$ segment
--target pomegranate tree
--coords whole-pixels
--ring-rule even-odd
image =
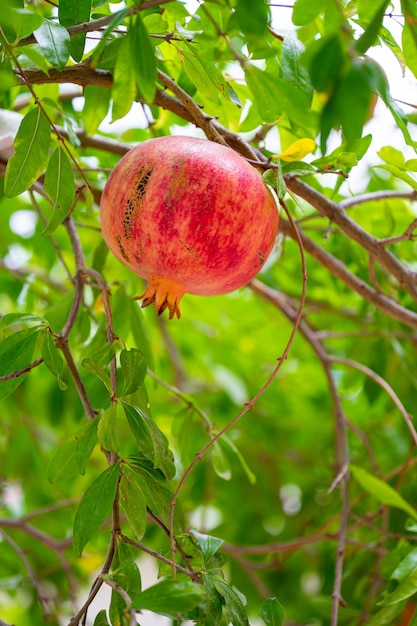
[[[180,301],[185,292],[200,295],[213,295],[229,293],[245,285],[259,272],[272,250],[278,229],[278,214],[276,200],[258,172],[232,149],[207,140],[181,136],[168,136],[148,140],[129,151],[120,161],[111,173],[103,193],[100,207],[103,236],[109,248],[122,263],[148,281],[145,292],[136,299],[143,299],[142,307],[154,302],[156,309],[160,314],[168,307],[171,317],[180,317]]]

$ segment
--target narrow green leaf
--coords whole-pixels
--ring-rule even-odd
[[[129,52],[130,52],[130,40],[133,35],[130,31],[121,43],[117,58],[113,76],[113,83],[111,92],[112,102],[112,121],[122,118],[129,112],[136,97],[137,92],[135,75]]]
[[[36,39],[44,56],[48,60],[51,65],[57,69],[62,69],[66,64],[68,60],[70,52],[70,37],[66,28],[52,20],[46,19],[43,23],[34,33]]]
[[[141,592],[141,577],[139,569],[135,561],[132,551],[128,545],[122,541],[118,541],[112,565],[112,572],[108,577],[117,584],[131,597],[135,596]],[[109,610],[109,615],[112,625],[123,626],[131,621],[126,622],[126,602],[116,590],[112,590],[111,600]]]
[[[244,605],[238,593],[223,580],[212,574],[206,574],[209,576],[212,583],[220,595],[224,598],[229,619],[233,626],[249,626],[249,623]]]
[[[413,549],[409,553],[400,563],[393,572],[390,579],[394,583],[384,595],[382,599],[378,604],[380,606],[388,606],[401,602],[417,593],[417,549]]]
[[[145,496],[141,487],[141,480],[136,472],[127,466],[124,466],[123,472],[120,484],[120,502],[126,514],[130,526],[138,540],[142,539],[146,529],[147,515],[147,509]]]
[[[401,169],[393,165],[389,164],[383,164],[375,166],[390,172],[394,176],[399,179],[411,186],[415,190],[417,190],[417,181],[411,176],[405,172]]]
[[[108,451],[117,453],[119,450],[119,444],[116,427],[117,413],[117,406],[113,404],[105,410],[99,419],[97,434],[99,442],[104,449]]]
[[[355,44],[355,48],[358,54],[362,55],[375,43],[382,25],[385,12],[387,7],[390,3],[390,0],[380,0],[379,7],[377,3],[376,11],[374,3],[374,13],[372,18],[366,28],[364,32],[356,42]]]
[[[224,480],[229,480],[232,478],[232,474],[230,464],[228,459],[221,448],[218,441],[215,441],[211,448],[211,457],[213,468],[217,475]]]
[[[207,60],[202,54],[198,54],[195,47],[191,46],[188,42],[184,41],[176,45],[179,56],[185,72],[200,93],[212,101],[217,102],[219,93],[223,96],[228,97],[228,87],[221,71],[212,63]]]
[[[246,475],[251,485],[256,483],[256,476],[249,467],[245,459],[240,451],[233,442],[227,435],[223,435],[220,441],[220,445],[229,449],[235,455]]]
[[[90,17],[92,1],[90,0],[60,0],[58,7],[58,16],[60,24],[66,27],[87,22],[89,21]],[[71,55],[76,62],[81,61],[84,51],[86,36],[85,32],[71,36]]]
[[[67,385],[62,381],[61,377],[63,368],[63,359],[55,344],[50,332],[46,331],[42,334],[41,351],[41,355],[45,364],[52,373],[57,378],[59,386],[61,390],[67,390]]]
[[[260,613],[263,620],[266,626],[281,626],[284,622],[285,617],[285,613],[283,608],[276,598],[268,598],[262,603]]]
[[[77,444],[77,440],[73,439],[59,446],[51,458],[47,471],[47,476],[50,483],[54,483],[63,480],[67,480],[73,478],[78,472],[78,466],[75,453]]]
[[[98,364],[94,358],[84,358],[81,362],[82,367],[83,367],[88,371],[96,376],[101,380],[106,387],[109,392],[112,389],[109,375],[105,369]]]
[[[47,75],[49,75],[50,66],[46,58],[38,48],[33,46],[20,46],[16,49],[16,53],[23,55],[32,62],[32,65],[37,66],[41,70]]]
[[[148,468],[146,469],[134,459],[130,458],[129,461],[130,466],[135,470],[142,481],[140,485],[145,496],[147,504],[150,510],[162,520],[168,528],[170,524],[171,503],[173,498],[173,494],[162,481],[160,476]],[[179,502],[175,508],[174,523],[174,534],[179,535],[184,533],[185,523],[184,515]]]
[[[175,467],[172,454],[169,449],[167,439],[150,416],[139,408],[123,402],[123,408],[131,430],[142,452],[153,464],[156,469],[161,469],[168,479],[172,479],[175,474]]]
[[[292,36],[287,35],[284,39],[282,50],[281,64],[283,77],[286,81],[292,84],[298,89],[306,93],[311,98],[313,91],[310,76],[307,70],[301,63],[301,57],[305,49],[303,45],[299,40]]]
[[[107,620],[107,613],[105,609],[101,609],[97,614],[95,618],[93,626],[110,626],[108,621]]]
[[[123,395],[128,395],[135,392],[143,382],[146,375],[147,367],[146,359],[144,353],[137,349],[133,348],[129,350],[122,350],[120,357],[120,362],[122,371],[124,378],[124,384]]]
[[[111,90],[105,87],[94,85],[89,85],[84,88],[84,97],[85,101],[82,115],[86,132],[90,135],[94,134],[98,129],[100,124],[106,116],[109,109],[111,94]]]
[[[75,450],[75,454],[77,463],[78,471],[81,475],[85,475],[85,470],[86,464],[92,453],[98,441],[97,432],[99,421],[98,419],[92,419],[88,423],[76,438],[77,444]]]
[[[368,79],[364,72],[363,63],[354,61],[349,71],[344,77],[337,90],[335,99],[337,112],[342,127],[344,139],[348,143],[353,141],[360,137],[368,114],[371,98],[371,92]]]
[[[203,555],[204,559],[204,563],[207,564],[214,555],[220,548],[223,545],[224,541],[223,539],[201,533],[193,529],[192,528],[191,533],[195,539]]]
[[[134,23],[130,40],[130,56],[133,66],[138,87],[142,95],[146,102],[152,103],[156,92],[156,69],[155,50],[147,30],[140,15],[137,15]]]
[[[385,505],[397,508],[403,511],[413,518],[417,520],[417,511],[396,491],[389,485],[380,479],[370,474],[365,470],[359,466],[351,465],[350,468],[352,474],[356,481],[378,501]]]
[[[96,66],[104,50],[108,44],[109,37],[117,28],[123,21],[127,15],[129,11],[128,7],[114,13],[113,17],[104,31],[103,31],[101,40],[98,44],[94,49],[92,55],[92,64]],[[123,40],[127,39],[124,36]]]
[[[67,215],[73,203],[75,195],[75,190],[74,177],[71,164],[66,153],[60,143],[50,158],[45,175],[44,185],[44,189],[51,199],[53,203],[53,212],[47,225],[42,232],[43,235],[52,234],[63,221]]]
[[[416,78],[417,76],[417,28],[415,22],[411,20],[407,20],[404,25],[402,32],[402,47],[404,56],[408,67],[413,73]]]
[[[8,337],[0,343],[0,376],[4,376],[18,372],[31,364],[39,331],[39,327],[35,327],[19,331]],[[27,374],[22,374],[5,381],[0,381],[0,399],[4,398],[14,391],[23,381]]]
[[[97,477],[88,488],[81,501],[75,515],[73,533],[73,542],[75,554],[80,557],[85,546],[99,529],[110,515],[119,480],[120,464],[116,462]]]
[[[182,581],[164,580],[147,589],[135,597],[132,602],[132,608],[139,610],[148,610],[174,618],[186,614],[200,603],[204,599],[205,593],[204,586],[190,581]]]
[[[39,107],[34,107],[23,119],[21,123],[14,142],[15,153],[8,162],[5,177],[5,195],[9,197],[15,197],[28,189],[37,179],[43,171],[47,161],[50,135],[50,126]]]

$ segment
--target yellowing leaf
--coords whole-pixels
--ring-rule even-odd
[[[298,140],[293,143],[285,150],[279,154],[274,156],[288,162],[293,162],[301,160],[305,156],[314,150],[316,145],[312,139],[308,138],[304,138]]]

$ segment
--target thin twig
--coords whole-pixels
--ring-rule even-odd
[[[50,615],[50,611],[48,605],[48,598],[43,590],[42,586],[31,565],[25,555],[24,552],[8,534],[4,530],[0,528],[0,533],[5,541],[7,542],[17,555],[23,564],[29,576],[36,591],[39,603],[41,605],[45,620],[48,621]]]
[[[258,401],[270,386],[280,370],[287,357],[300,324],[306,295],[307,271],[305,258],[302,241],[298,233],[297,227],[284,201],[280,198],[280,203],[286,213],[288,218],[294,230],[294,234],[298,244],[300,252],[302,272],[302,287],[297,315],[288,341],[283,353],[278,359],[278,363],[269,377],[262,387],[251,400],[247,402],[242,410],[224,427],[196,454],[195,458],[184,472],[178,484],[171,502],[170,521],[170,538],[172,561],[175,561],[174,519],[175,508],[179,493],[186,480],[195,466],[204,456],[208,449],[241,419],[249,410],[253,409]]]

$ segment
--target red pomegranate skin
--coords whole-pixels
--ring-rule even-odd
[[[148,281],[146,291],[136,299],[143,299],[142,307],[154,302],[159,314],[168,307],[171,317],[180,317],[179,303],[184,293],[208,296],[229,293],[245,285],[259,272],[272,250],[278,229],[278,213],[276,199],[257,171],[232,149],[207,140],[183,136],[167,136],[148,140],[130,150],[120,161],[111,173],[103,192],[100,207],[102,233],[108,247],[121,262]]]

